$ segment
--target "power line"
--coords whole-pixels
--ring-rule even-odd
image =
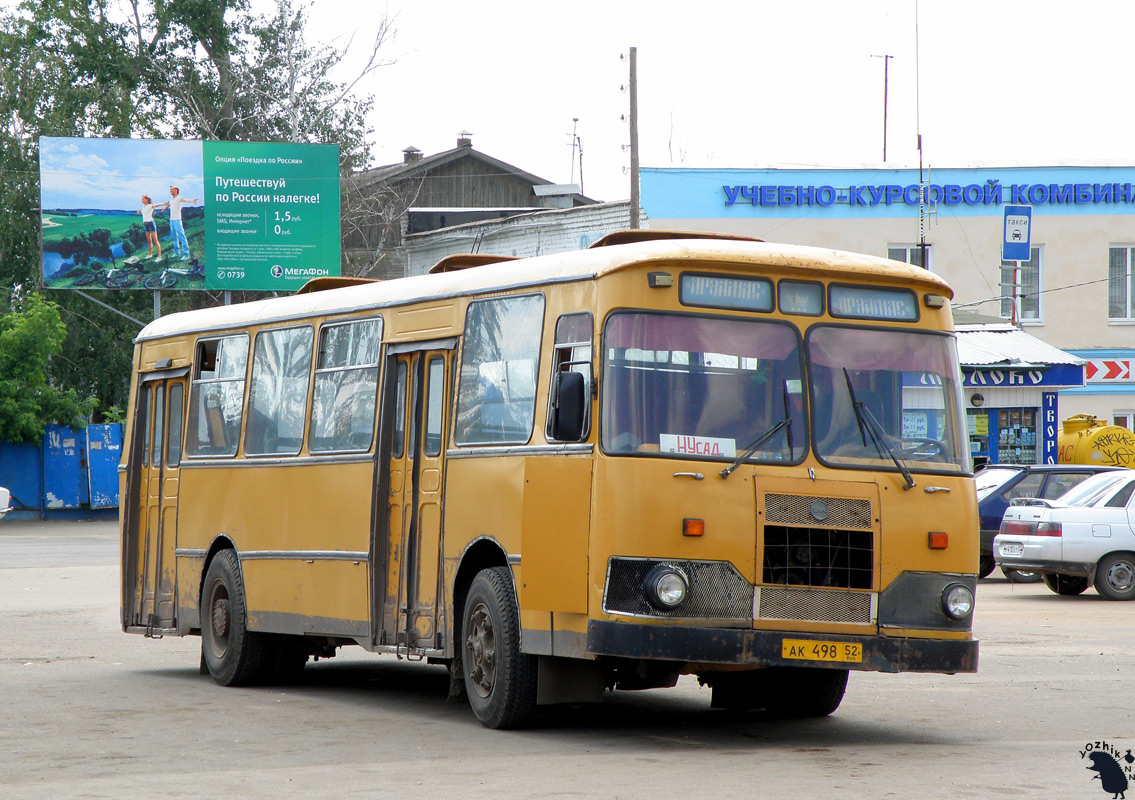
[[[1112,281],[1112,277],[1110,277],[1058,287],[1023,293],[1020,296],[1021,298],[1041,295],[1060,291],[1088,286]],[[951,308],[957,309],[973,307],[979,305],[990,302],[996,302],[1008,299],[1013,299],[1012,295],[1004,295],[965,303],[951,304]],[[1132,277],[1133,273],[1129,272],[1125,274],[1129,281]]]

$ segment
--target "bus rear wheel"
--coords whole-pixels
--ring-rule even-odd
[[[507,566],[482,570],[474,579],[466,596],[461,633],[461,660],[464,682],[470,705],[477,719],[486,727],[500,729],[520,727],[529,721],[536,711],[537,663],[536,657],[520,653],[520,624],[511,573]]]
[[[247,630],[247,606],[236,553],[232,550],[223,550],[217,553],[207,570],[202,593],[201,616],[202,651],[207,669],[217,683],[224,686],[236,686],[252,684],[264,679],[275,664],[265,635]]]

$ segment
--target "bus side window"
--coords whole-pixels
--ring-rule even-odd
[[[246,333],[227,337],[202,340],[197,343],[194,378],[191,389],[186,436],[186,455],[191,457],[208,456],[232,456],[236,454],[242,415],[249,340]]]
[[[294,455],[300,452],[304,430],[309,377],[312,354],[313,331],[310,326],[295,328],[261,331],[257,336],[254,349],[245,438],[245,453],[257,455],[281,454]]]
[[[583,376],[585,391],[585,409],[583,429],[578,441],[586,440],[590,432],[590,402],[592,382],[592,359],[593,321],[589,312],[561,315],[557,321],[556,326],[546,428],[546,435],[549,440],[555,440],[555,423],[560,399],[556,396],[557,376],[562,372],[575,372]]]
[[[382,333],[382,318],[323,326],[320,335],[320,345],[316,364],[314,397],[309,434],[309,451],[314,452],[364,451],[370,448],[374,431],[378,376],[378,362]]]
[[[454,441],[459,445],[496,444],[525,444],[531,438],[535,414],[535,395],[541,345],[544,308],[543,295],[521,295],[471,302],[468,308],[462,350]]]

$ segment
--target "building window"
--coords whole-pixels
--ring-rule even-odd
[[[997,464],[1037,464],[1037,441],[1038,433],[1036,408],[1004,408],[997,411],[997,429],[998,451]]]
[[[1135,261],[1135,245],[1116,245],[1109,248],[1109,268],[1108,272],[1109,286],[1109,318],[1113,320],[1135,320],[1135,299],[1132,284],[1132,266]]]
[[[1020,272],[1020,285],[1017,294],[1020,299],[1020,320],[1041,322],[1041,309],[1040,294],[1042,287],[1041,277],[1042,269],[1042,255],[1040,247],[1032,247],[1030,260],[1021,262],[1001,261],[1001,277],[1000,284],[1002,291],[1000,317],[1012,319],[1012,312],[1014,292],[1014,271],[1019,262]]]
[[[1128,430],[1135,430],[1135,412],[1129,411],[1117,411],[1113,412],[1113,424],[1117,426],[1125,428]]]
[[[922,247],[918,244],[889,244],[888,249],[888,259],[902,262],[917,266],[924,266],[929,271],[933,272],[933,250],[930,244],[926,244],[926,265],[922,261]]]

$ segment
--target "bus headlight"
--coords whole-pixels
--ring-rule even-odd
[[[974,606],[974,594],[970,588],[961,584],[950,584],[944,591],[942,596],[944,610],[953,619],[963,619],[971,614]]]
[[[644,581],[644,592],[651,605],[660,610],[666,611],[676,609],[684,603],[688,596],[688,581],[685,575],[677,568],[669,565],[659,564],[650,570]]]

